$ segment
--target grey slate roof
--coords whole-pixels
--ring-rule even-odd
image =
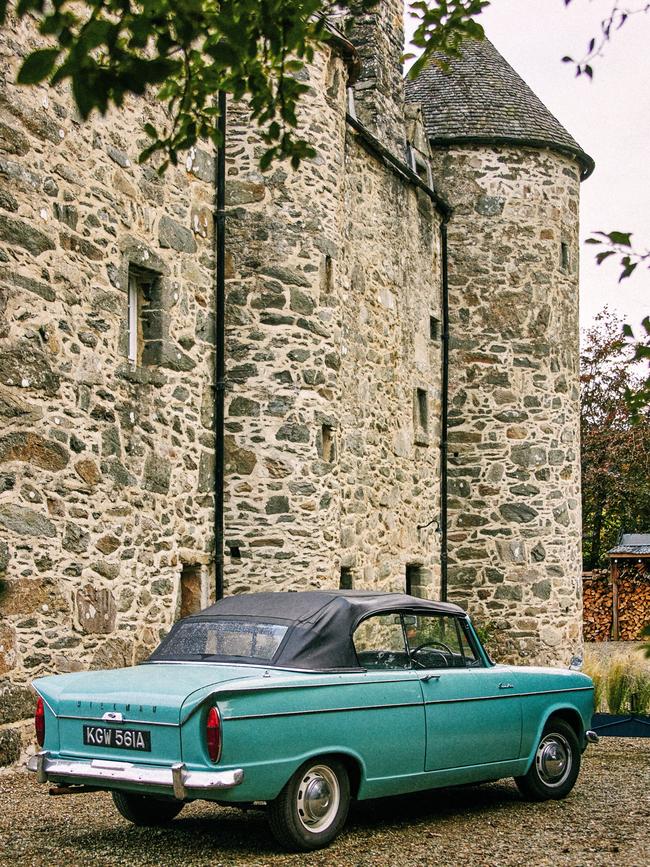
[[[622,534],[621,538],[618,545],[608,551],[608,555],[623,554],[629,554],[650,555],[650,534]]]
[[[488,39],[467,41],[462,46],[462,57],[449,59],[450,71],[445,73],[435,63],[425,67],[415,80],[406,80],[407,101],[421,103],[427,133],[432,144],[469,143],[498,143],[550,148],[578,159],[583,179],[588,177],[594,169],[593,161],[502,56]]]

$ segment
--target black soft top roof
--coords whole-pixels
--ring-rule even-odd
[[[416,614],[428,612],[462,616],[465,612],[454,604],[426,600],[404,594],[356,591],[306,591],[302,592],[268,592],[234,595],[223,599],[188,619],[193,620],[211,620],[223,618],[247,618],[282,624],[289,627],[286,635],[270,664],[275,666],[316,670],[359,667],[351,636],[359,621],[374,613],[399,611]]]

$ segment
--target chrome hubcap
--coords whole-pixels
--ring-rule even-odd
[[[305,828],[313,832],[321,832],[330,826],[336,817],[340,801],[340,794],[338,780],[333,771],[327,766],[318,765],[311,768],[304,774],[299,787],[297,797],[297,810],[300,821]]]
[[[571,769],[571,752],[569,744],[563,736],[557,733],[553,733],[544,737],[540,743],[536,755],[536,763],[540,779],[548,786],[553,787],[560,786],[567,778]]]

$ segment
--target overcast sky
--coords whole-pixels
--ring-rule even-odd
[[[605,49],[604,57],[595,60],[593,82],[583,76],[576,79],[570,65],[561,63],[562,56],[582,57],[590,38],[598,33],[600,21],[611,8],[615,0],[575,0],[565,9],[564,0],[495,0],[479,19],[491,41],[597,164],[594,174],[582,184],[581,235],[583,241],[594,230],[632,231],[639,248],[650,249],[650,13],[631,18]],[[639,267],[633,276],[619,285],[615,256],[598,268],[594,261],[594,248],[583,244],[581,251],[581,326],[588,326],[594,315],[606,304],[635,326],[650,312],[650,270]],[[642,0],[631,0],[623,6],[642,6]]]

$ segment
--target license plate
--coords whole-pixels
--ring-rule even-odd
[[[83,725],[83,741],[84,745],[98,746],[106,748],[151,752],[151,745],[150,732],[120,728],[112,728],[90,725]]]

